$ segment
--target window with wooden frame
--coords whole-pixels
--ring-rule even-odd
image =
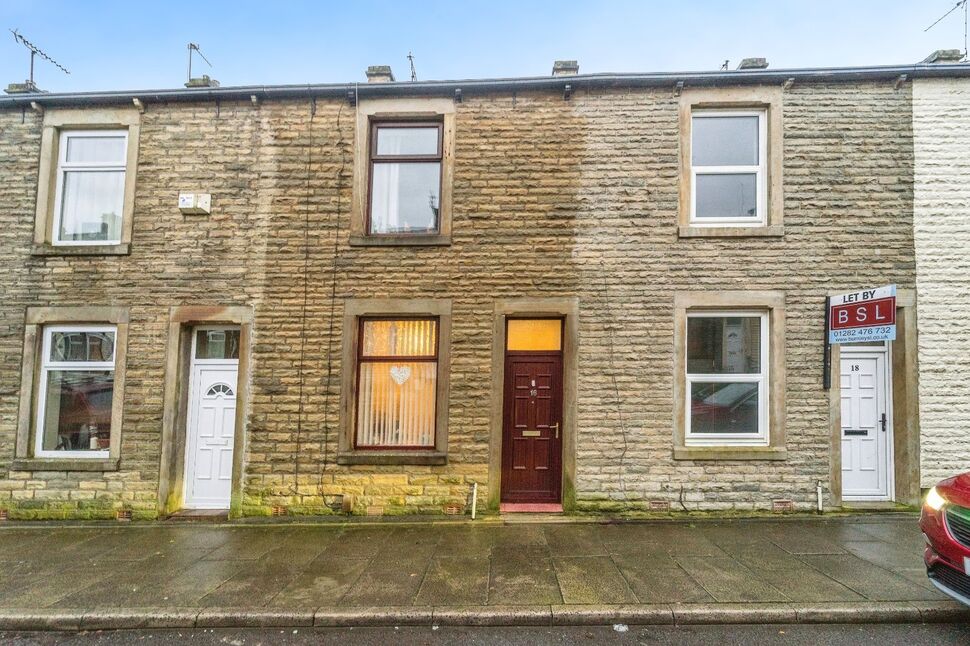
[[[356,404],[354,449],[393,449],[434,450],[436,441],[438,374],[439,319],[435,317],[407,318],[360,317],[358,337]]]
[[[437,235],[440,231],[441,215],[443,141],[443,124],[439,121],[373,121],[371,125],[369,157],[369,175],[366,235],[377,236]]]

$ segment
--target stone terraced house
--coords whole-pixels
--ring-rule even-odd
[[[178,90],[62,94],[30,92],[0,97],[0,509],[11,518],[153,518],[175,514],[275,515],[468,513],[476,484],[478,511],[657,512],[839,509],[843,506],[913,504],[932,480],[970,463],[967,450],[955,461],[943,461],[958,416],[945,409],[968,404],[965,376],[950,400],[936,391],[943,368],[919,367],[919,357],[961,352],[950,368],[967,372],[968,336],[944,349],[936,320],[951,297],[967,303],[966,200],[948,203],[952,229],[934,227],[938,182],[951,177],[934,159],[952,112],[963,121],[946,146],[966,181],[968,64],[941,62],[866,68],[771,70],[757,58],[730,72],[580,75],[575,61],[558,61],[551,77],[395,83],[388,67],[369,68],[367,83],[222,88],[206,81]],[[896,341],[833,349],[830,390],[822,385],[826,296],[881,285],[897,286]],[[944,291],[938,277],[956,272],[933,252],[959,232],[963,272]],[[933,301],[917,318],[917,292],[926,288]],[[921,438],[920,407],[937,434]]]

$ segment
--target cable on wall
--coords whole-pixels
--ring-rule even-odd
[[[323,471],[327,466],[329,454],[329,440],[331,429],[330,420],[331,383],[333,368],[333,342],[337,287],[337,269],[338,265],[340,224],[342,219],[342,181],[346,163],[346,151],[341,147],[342,139],[341,120],[344,103],[341,101],[336,120],[337,145],[340,149],[341,161],[336,180],[337,192],[337,206],[336,219],[334,225],[332,255],[333,259],[331,271],[332,275],[329,314],[327,369],[324,412],[325,425],[323,463],[320,473],[320,479],[322,484]]]
[[[313,135],[313,121],[315,114],[316,102],[315,98],[311,98],[308,128],[308,138],[306,156],[305,191],[304,202],[304,214],[303,285],[303,298],[301,314],[301,328],[298,395],[299,399],[297,427],[296,450],[294,472],[294,484],[292,489],[293,495],[299,495],[300,459],[302,444],[303,419],[305,412],[304,396],[306,336],[308,301],[309,240],[310,216],[312,151]]]

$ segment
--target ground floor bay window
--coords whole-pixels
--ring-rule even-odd
[[[785,298],[782,292],[720,292],[684,292],[675,296],[674,372],[674,458],[679,459],[785,459]]]

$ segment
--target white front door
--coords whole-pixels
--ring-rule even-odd
[[[892,473],[892,432],[889,401],[888,352],[887,348],[873,347],[864,349],[843,347],[841,351],[841,412],[842,498],[848,501],[891,501]]]
[[[230,505],[238,364],[238,360],[224,359],[196,359],[196,348],[193,346],[187,425],[184,507],[192,509],[228,509]]]

